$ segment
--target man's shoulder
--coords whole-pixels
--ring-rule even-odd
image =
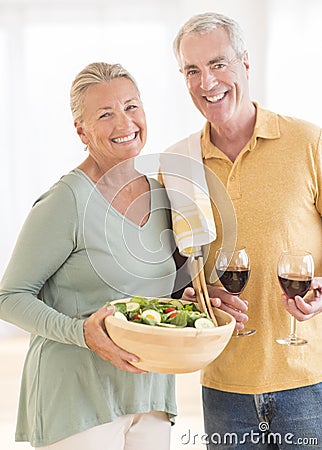
[[[278,121],[281,133],[281,135],[292,136],[296,138],[298,142],[310,142],[316,144],[319,142],[321,134],[321,127],[316,124],[310,122],[306,120],[300,118],[284,115],[278,115]]]
[[[287,124],[295,126],[300,126],[309,129],[318,129],[322,128],[318,125],[303,118],[296,117],[288,115],[278,114],[277,115],[277,116],[280,122],[283,122]]]
[[[265,115],[267,117],[275,117],[279,124],[285,124],[286,126],[293,127],[300,127],[310,130],[308,129],[315,130],[320,130],[321,128],[320,126],[303,118],[297,117],[290,114],[288,114],[278,113],[265,108],[259,107],[257,104],[258,111],[261,115]]]
[[[321,127],[307,120],[293,116],[274,112],[256,105],[257,107],[257,120],[256,125],[257,133],[265,137],[270,136],[270,137],[293,136],[302,136],[308,139],[315,139],[319,137],[321,133]]]

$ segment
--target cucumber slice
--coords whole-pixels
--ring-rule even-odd
[[[210,319],[206,318],[198,318],[194,323],[194,327],[200,329],[204,329],[215,328],[215,326],[213,322]]]
[[[126,304],[126,308],[127,312],[134,312],[139,311],[140,307],[139,303],[135,302],[130,301],[132,302],[127,302]]]
[[[184,307],[183,303],[179,300],[178,299],[174,299],[169,301],[169,305],[173,306],[174,307],[179,310],[183,309]]]
[[[162,323],[156,323],[157,326],[168,328],[177,328],[177,326],[173,324],[161,322]]]
[[[118,311],[117,310],[114,314],[114,318],[115,317],[122,320],[127,321],[127,320],[126,316],[122,313]]]

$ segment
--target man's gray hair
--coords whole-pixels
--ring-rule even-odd
[[[173,48],[177,61],[181,67],[181,61],[180,48],[182,40],[184,36],[191,33],[202,34],[209,32],[220,27],[226,30],[230,38],[232,46],[236,53],[237,57],[241,58],[245,51],[245,45],[243,31],[238,23],[234,20],[222,14],[212,12],[208,12],[193,16],[181,27],[173,43]]]

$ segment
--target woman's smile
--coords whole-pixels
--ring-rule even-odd
[[[127,143],[128,142],[132,141],[137,138],[138,134],[138,131],[125,136],[114,138],[111,139],[114,143],[119,144]]]

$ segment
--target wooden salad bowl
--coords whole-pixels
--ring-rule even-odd
[[[106,317],[105,324],[109,337],[120,347],[138,357],[141,361],[131,364],[145,371],[173,374],[186,373],[197,371],[203,368],[218,357],[227,345],[233,333],[235,326],[235,319],[229,314],[219,309],[213,308],[219,326],[214,328],[197,329],[192,327],[178,328],[167,328],[126,321],[113,316]],[[160,299],[160,301],[167,301],[171,299]],[[131,299],[122,299],[123,302]],[[183,303],[188,303],[182,300]]]

